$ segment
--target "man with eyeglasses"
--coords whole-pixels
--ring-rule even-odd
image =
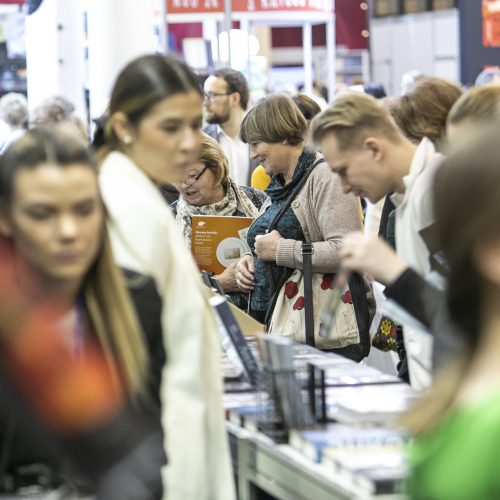
[[[250,182],[250,175],[257,165],[250,157],[248,145],[242,142],[239,136],[240,126],[248,106],[249,94],[248,84],[244,76],[238,71],[228,68],[224,68],[215,71],[207,78],[204,84],[204,103],[205,119],[208,125],[204,128],[204,132],[217,141],[221,146],[229,161],[230,175],[238,185],[248,186]]]

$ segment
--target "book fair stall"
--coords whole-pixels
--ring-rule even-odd
[[[379,498],[404,498],[408,468],[405,450],[409,440],[407,433],[394,422],[417,397],[417,393],[398,378],[332,353],[326,353],[307,345],[297,344],[284,337],[262,334],[263,326],[227,302],[213,287],[214,296],[210,299],[219,319],[225,381],[224,405],[238,493],[241,500],[254,500],[262,498],[295,499],[326,499]],[[329,303],[323,312],[322,324],[328,324],[337,307],[338,296],[334,285]]]
[[[239,22],[242,33],[250,33],[253,27],[261,25],[274,26],[302,26],[303,39],[304,91],[310,93],[313,87],[312,26],[318,24],[326,24],[327,84],[329,95],[333,95],[335,86],[335,6],[334,0],[167,0],[166,14],[168,24],[198,22],[203,19],[204,30],[214,32],[217,46],[218,64],[236,66],[245,73],[252,88],[252,52],[250,47],[236,45],[231,28],[233,22]],[[203,44],[191,48],[188,55],[185,50],[186,60],[197,59],[204,50]],[[231,43],[227,44],[227,32],[231,32]],[[227,53],[221,54],[222,48]],[[196,68],[197,64],[190,64]],[[224,44],[224,34],[226,39]]]

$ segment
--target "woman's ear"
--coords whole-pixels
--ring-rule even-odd
[[[127,117],[125,113],[121,112],[117,112],[110,116],[110,124],[115,136],[122,144],[126,145],[130,145],[133,140],[133,130]]]

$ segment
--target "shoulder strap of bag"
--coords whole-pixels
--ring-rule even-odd
[[[371,344],[370,334],[369,332],[372,318],[370,313],[369,304],[367,297],[367,288],[363,276],[358,273],[353,272],[349,274],[348,283],[351,293],[359,334],[359,343],[357,346],[358,355],[355,361],[359,361],[369,355]]]
[[[312,278],[312,255],[314,252],[314,246],[310,243],[302,242],[301,252],[303,257],[303,271],[304,293],[305,329],[305,344],[315,347],[314,328],[314,316],[313,301]]]
[[[277,227],[278,223],[281,219],[305,184],[309,176],[316,167],[318,165],[326,161],[322,158],[315,162],[312,166],[300,181],[292,192],[287,199],[280,209],[278,213],[268,228],[268,232],[273,231]]]
[[[276,228],[278,223],[288,209],[295,198],[304,186],[309,176],[316,167],[317,166],[325,161],[323,158],[321,158],[315,162],[294,189],[280,209],[278,213],[268,228],[268,233],[272,231]],[[282,286],[283,286],[287,278],[287,273],[285,269],[266,311],[265,320],[266,327],[269,326],[276,302]],[[311,277],[311,291],[312,289],[312,275]],[[312,301],[312,292],[310,294],[311,299]],[[314,341],[314,332],[313,334],[313,343]]]

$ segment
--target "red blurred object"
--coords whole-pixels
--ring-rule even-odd
[[[368,30],[368,26],[367,11],[361,8],[362,0],[335,0],[336,22],[336,44],[351,49],[368,49],[368,40],[362,34],[363,30]],[[272,29],[272,46],[276,48],[279,47],[298,47],[302,45],[302,32],[301,28],[293,28],[277,27]],[[325,25],[315,25],[312,30],[313,40],[313,46],[322,46],[326,45],[326,34]]]
[[[483,31],[483,45],[486,47],[500,47],[500,0],[482,0],[482,7]]]
[[[81,356],[75,357],[60,331],[53,326],[61,316],[60,305],[51,303],[33,304],[20,292],[15,283],[12,263],[12,251],[8,243],[0,242],[0,358],[5,371],[14,385],[33,409],[38,418],[55,432],[63,435],[84,432],[102,424],[119,412],[125,401],[125,391],[113,373],[113,368],[98,347],[88,342]]]

